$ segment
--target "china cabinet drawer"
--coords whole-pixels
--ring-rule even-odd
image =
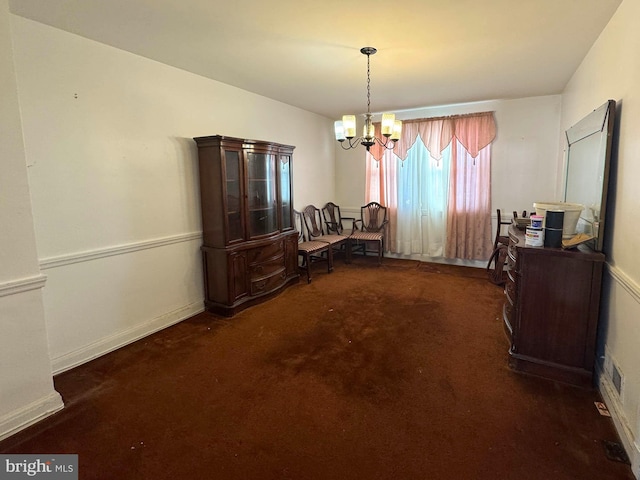
[[[268,260],[284,255],[284,242],[281,238],[281,240],[267,244],[263,246],[258,248],[254,248],[248,251],[247,256],[249,264],[260,264]]]
[[[258,295],[264,293],[268,293],[282,286],[286,279],[286,271],[284,267],[281,267],[268,275],[260,277],[255,277],[251,279],[251,295]]]
[[[284,255],[282,254],[277,257],[259,264],[250,264],[250,276],[252,280],[266,277],[270,276],[284,268]]]

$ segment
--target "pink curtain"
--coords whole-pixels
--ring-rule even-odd
[[[492,142],[496,134],[496,129],[493,112],[484,112],[482,113],[427,119],[410,120],[403,122],[403,130],[401,139],[394,146],[393,151],[402,161],[406,158],[407,152],[420,136],[433,158],[439,159],[442,151],[455,137],[475,159],[478,155],[479,151]],[[377,144],[370,148],[371,156],[380,162],[387,149]],[[374,123],[376,136],[381,139],[380,123]]]
[[[447,241],[444,257],[485,260],[490,256],[492,244],[491,235],[490,180],[490,145],[497,133],[492,111],[465,115],[404,121],[401,139],[394,146],[393,150],[388,150],[376,144],[370,150],[367,160],[366,202],[376,201],[388,207],[390,223],[387,248],[394,252],[397,220],[396,163],[394,155],[401,160],[406,159],[408,151],[420,136],[433,159],[440,159],[442,151],[453,141],[452,162],[450,177],[447,226]],[[380,123],[374,123],[376,135],[380,139]]]
[[[467,115],[456,117],[454,130],[457,142],[452,151],[452,157],[449,187],[449,197],[447,207],[447,230],[445,252],[445,257],[478,260],[487,260],[491,254],[492,247],[491,232],[491,143],[495,137],[496,129],[492,111],[487,113]]]
[[[433,158],[437,159],[441,158],[441,153],[451,141],[454,135],[455,124],[452,117],[442,118],[426,119],[403,121],[402,135],[400,140],[396,142],[392,151],[402,160],[406,159],[408,150],[412,147],[416,140],[420,137]],[[377,161],[382,161],[383,157],[389,150],[376,143],[370,150],[371,156]],[[380,123],[374,123],[375,133],[378,138],[382,138]]]
[[[491,145],[487,145],[479,151],[476,157],[472,156],[460,141],[456,141],[456,145],[452,150],[451,168],[449,180],[449,192],[447,206],[447,229],[445,251],[445,258],[457,258],[477,260],[487,260],[491,254],[493,244],[491,236],[490,171]]]

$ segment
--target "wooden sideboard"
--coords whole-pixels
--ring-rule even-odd
[[[220,136],[194,138],[198,148],[201,207],[203,230],[203,266],[206,309],[230,317],[242,309],[268,299],[299,279],[297,247],[298,235],[294,228],[292,188],[292,156],[294,147],[280,144]]]
[[[605,258],[602,253],[595,252],[583,245],[575,249],[548,248],[525,246],[525,233],[512,224],[509,229],[508,266],[503,313],[504,327],[510,342],[509,357],[509,366],[515,370],[567,383],[588,387],[592,386],[603,267]]]

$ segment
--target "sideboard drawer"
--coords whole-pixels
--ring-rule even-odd
[[[515,283],[508,279],[505,285],[505,294],[508,301],[511,305],[515,305],[516,295],[516,290]]]
[[[509,268],[513,268],[515,266],[517,257],[517,251],[515,245],[511,242],[508,247],[508,251],[507,260]]]

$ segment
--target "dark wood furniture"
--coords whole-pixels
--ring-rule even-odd
[[[526,246],[524,232],[512,225],[509,229],[508,268],[503,315],[505,330],[510,341],[509,366],[515,370],[567,383],[588,387],[592,386],[603,266],[605,258],[602,253],[594,252],[582,244],[578,249],[565,250],[558,248],[532,247]]]
[[[327,263],[327,269],[330,274],[333,269],[333,250],[330,243],[316,240],[307,240],[304,230],[304,223],[302,219],[302,213],[294,210],[295,227],[298,232],[298,255],[302,260],[300,267],[306,272],[307,278],[307,282],[311,283],[311,266],[313,262],[323,261]]]
[[[498,285],[501,285],[505,283],[504,267],[506,262],[507,252],[507,248],[509,244],[509,235],[503,232],[503,227],[508,226],[512,224],[512,220],[507,221],[502,219],[501,209],[497,209],[496,213],[497,223],[497,227],[494,242],[493,250],[486,267],[489,280]],[[517,212],[513,211],[513,220],[517,219]]]
[[[325,233],[325,229],[323,225],[321,211],[313,205],[308,205],[303,209],[302,213],[306,230],[308,235],[308,240],[322,241],[330,244],[331,248],[335,251],[347,253],[346,260],[348,263],[349,259],[347,246],[348,236],[332,232]]]
[[[499,245],[503,245],[507,246],[509,242],[509,238],[508,235],[503,234],[503,226],[507,226],[506,229],[513,222],[510,220],[503,220],[502,217],[501,210],[497,208],[497,229],[496,234],[494,240],[494,251]],[[517,214],[514,210],[514,218],[517,218]]]
[[[368,251],[367,246],[373,244],[376,248],[375,252],[378,254],[378,264],[381,265],[384,254],[384,237],[388,222],[387,215],[387,208],[376,202],[371,202],[361,207],[361,218],[355,221],[352,233],[349,237],[348,252],[351,259],[351,252],[361,250],[366,257]]]
[[[203,266],[206,308],[210,311],[228,316],[277,294],[287,286],[299,280],[297,253],[298,234],[294,228],[292,193],[292,156],[294,147],[272,143],[220,136],[194,137],[198,148],[203,236]]]
[[[322,214],[326,227],[327,233],[331,234],[334,233],[340,235],[346,234],[343,222],[347,221],[349,226],[349,232],[352,232],[354,229],[353,225],[356,219],[353,217],[343,217],[339,206],[332,202],[328,202],[322,209]]]

